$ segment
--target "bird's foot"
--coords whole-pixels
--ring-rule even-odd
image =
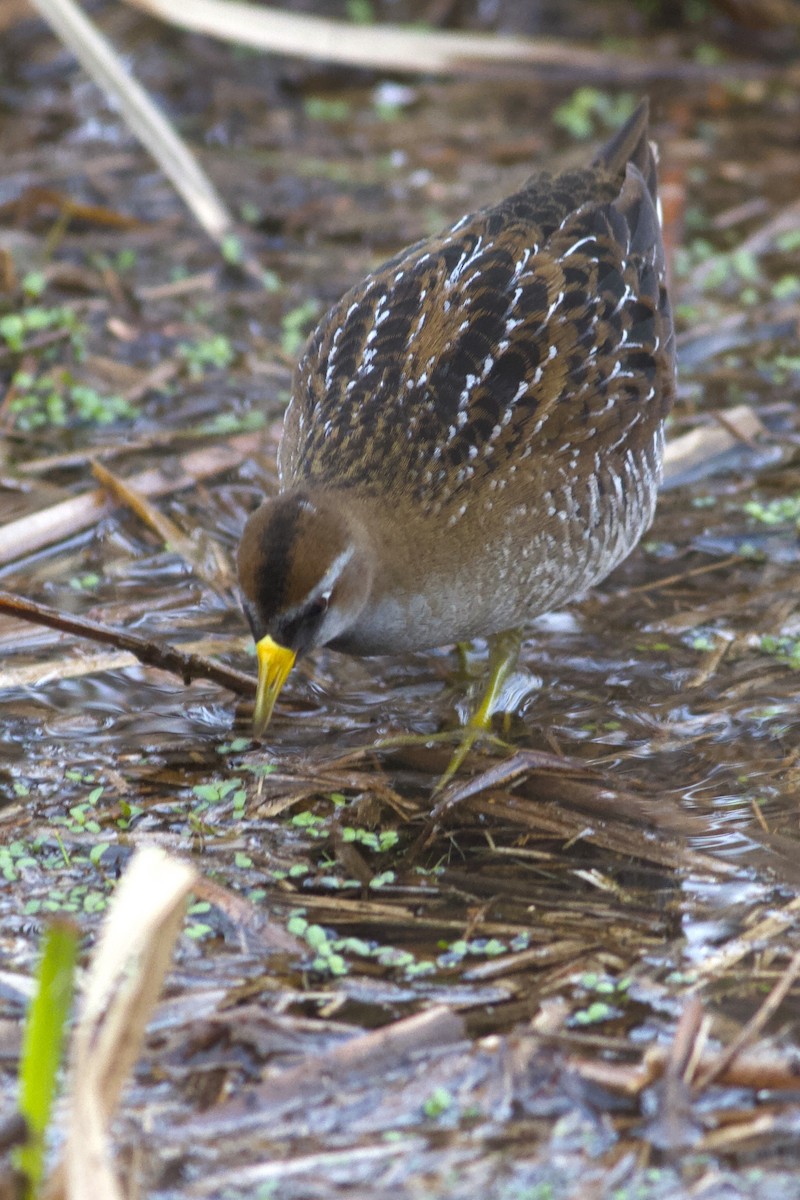
[[[497,751],[507,754],[512,752],[513,748],[509,742],[491,732],[489,728],[477,724],[471,720],[467,724],[454,729],[424,734],[406,734],[392,735],[382,738],[375,742],[375,748],[391,750],[417,746],[429,747],[445,743],[457,743],[446,769],[432,790],[432,797],[438,796],[455,774],[477,742],[490,746]]]
[[[435,797],[442,792],[460,768],[476,741],[484,739],[488,736],[492,715],[502,695],[503,689],[516,666],[522,642],[522,630],[512,629],[492,636],[489,640],[489,657],[488,678],[478,707],[467,723],[459,732],[459,743],[445,771],[438,781],[432,793]]]
[[[509,630],[489,638],[490,651],[488,676],[479,705],[464,726],[454,730],[428,734],[408,734],[386,737],[376,743],[377,749],[394,748],[412,745],[429,745],[438,742],[457,740],[457,744],[446,769],[434,787],[432,795],[437,796],[447,785],[460,768],[477,741],[488,742],[504,750],[510,750],[508,743],[492,734],[490,729],[492,717],[504,688],[516,665],[522,640],[521,630]]]

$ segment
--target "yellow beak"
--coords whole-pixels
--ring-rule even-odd
[[[254,737],[261,737],[270,720],[276,700],[288,676],[296,658],[295,652],[276,643],[267,634],[256,645],[258,668],[258,682],[254,713]]]

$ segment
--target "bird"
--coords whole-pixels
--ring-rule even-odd
[[[675,393],[675,342],[657,197],[657,154],[648,137],[649,108],[646,98],[586,166],[554,173],[541,170],[505,199],[464,216],[449,228],[400,252],[344,294],[310,335],[295,374],[278,455],[279,491],[248,516],[237,552],[242,604],[256,643],[258,671],[253,735],[263,736],[282,688],[296,661],[319,646],[358,656],[386,655],[488,639],[488,683],[442,782],[452,777],[474,742],[489,727],[492,711],[516,663],[526,624],[595,586],[630,553],[652,522],[662,465],[664,424]]]

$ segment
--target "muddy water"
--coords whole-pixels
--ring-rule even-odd
[[[534,771],[522,787],[526,817],[465,806],[420,846],[417,842],[447,750],[439,746],[376,750],[379,738],[451,728],[464,710],[465,682],[449,650],[386,661],[318,654],[291,679],[264,745],[250,742],[248,705],[209,683],[182,683],[141,665],[80,666],[97,649],[30,626],[0,622],[2,672],[0,941],[9,971],[30,972],[42,916],[66,908],[92,933],[132,845],[145,838],[186,856],[283,925],[300,912],[339,939],[340,972],[311,952],[303,970],[285,963],[266,985],[263,955],[246,951],[226,917],[213,909],[190,915],[172,992],[241,987],[268,1006],[277,987],[283,1012],[311,1017],[335,1008],[338,1020],[366,1029],[440,1000],[466,1013],[476,1035],[507,1031],[559,998],[572,1028],[635,1045],[671,1036],[686,988],[698,984],[722,1031],[749,1017],[797,941],[790,921],[738,969],[704,972],[715,952],[793,897],[796,885],[800,624],[796,613],[800,276],[798,269],[798,105],[779,55],[749,80],[663,81],[652,88],[655,132],[661,143],[682,365],[670,439],[726,426],[726,412],[744,405],[757,425],[722,451],[710,442],[690,466],[679,456],[646,541],[598,591],[534,628],[513,686],[517,709],[499,732],[511,747],[568,757],[592,772],[589,792]],[[147,222],[125,234],[78,222],[62,232],[41,304],[72,306],[82,324],[85,354],[58,343],[49,366],[84,373],[100,392],[130,389],[157,364],[176,364],[165,391],[143,389],[126,421],[108,428],[71,419],[66,428],[10,421],[1,501],[15,517],[92,487],[87,459],[101,447],[171,433],[168,444],[119,454],[113,469],[126,476],[209,441],[201,423],[221,413],[264,416],[265,451],[244,455],[237,470],[158,502],[197,545],[218,586],[121,509],[87,532],[2,568],[2,587],[169,642],[214,641],[217,655],[247,670],[254,663],[231,583],[232,550],[246,513],[274,482],[274,444],[300,331],[374,262],[518,184],[534,165],[584,157],[588,148],[563,128],[577,112],[573,83],[411,82],[398,91],[256,61],[244,86],[227,51],[185,41],[178,62],[153,46],[142,60],[185,118],[211,172],[256,228],[252,240],[271,278],[264,291],[225,270],[139,152],[109,121],[101,100],[53,61],[27,112],[29,146],[9,145],[6,190],[48,185]],[[480,975],[491,957],[565,943],[564,955],[505,978]],[[164,1103],[172,1121],[196,1110],[169,1058]],[[40,264],[47,213],[25,219],[24,266]],[[595,995],[589,979],[634,981],[582,1026]],[[192,93],[193,53],[218,74],[212,96]],[[263,1065],[251,1045],[246,1067],[215,1063],[234,1086]],[[624,794],[633,844],[603,822],[620,811],[613,795]],[[148,290],[196,274],[197,287],[149,300]],[[488,747],[471,761],[472,771],[500,765],[510,752]],[[135,1105],[147,1111],[152,1056],[136,1084]],[[70,449],[79,460],[39,472],[35,463]],[[216,336],[227,340],[227,362],[199,349]],[[55,169],[45,134],[61,110]],[[193,1148],[176,1139],[176,1157],[197,1172]],[[358,861],[341,849],[343,828],[352,829]],[[791,995],[780,1013],[786,1031],[797,1023]],[[607,133],[601,104],[587,132]],[[132,14],[118,36],[144,36]],[[17,1016],[23,994],[12,989],[4,1005]],[[92,184],[83,169],[87,150],[97,162]],[[13,73],[12,100],[31,84]],[[153,1186],[172,1196],[167,1169]],[[479,674],[484,649],[476,647],[470,666]],[[108,359],[130,372],[115,379]]]

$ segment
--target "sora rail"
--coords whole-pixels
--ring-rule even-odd
[[[661,468],[664,420],[674,396],[674,336],[656,200],[656,160],[647,136],[648,108],[646,100],[586,168],[540,174],[500,203],[465,216],[447,231],[404,250],[344,295],[312,333],[299,365],[279,451],[280,495],[266,501],[248,518],[237,561],[244,606],[257,644],[259,679],[255,713],[256,734],[262,733],[296,658],[323,644],[354,655],[388,654],[489,637],[491,650],[490,683],[447,774],[451,774],[488,720],[499,689],[517,659],[521,626],[602,580],[630,552],[652,521]]]

